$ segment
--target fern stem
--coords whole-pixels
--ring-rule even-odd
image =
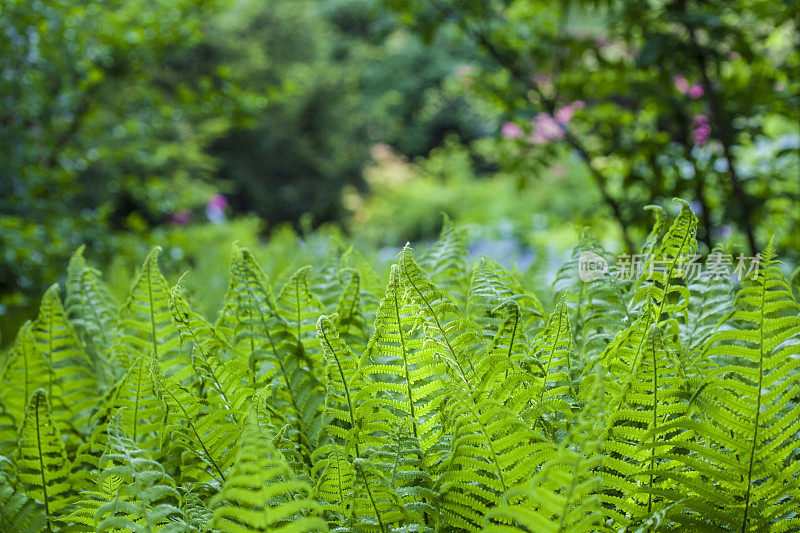
[[[759,430],[759,420],[762,397],[763,368],[764,354],[764,350],[763,346],[764,342],[764,322],[766,291],[766,275],[762,279],[763,284],[761,288],[761,311],[759,319],[759,331],[760,335],[759,344],[759,373],[754,433],[749,461],[747,487],[742,525],[741,529],[742,533],[746,532],[752,483],[752,478],[755,450],[758,442]]]
[[[43,495],[43,501],[47,523],[47,530],[52,532],[49,506],[49,500],[47,492],[47,487],[45,475],[45,467],[42,450],[40,429],[39,410],[40,402],[37,396],[35,407],[36,432],[37,438],[38,457],[40,465],[40,472]]]
[[[408,367],[407,350],[405,342],[405,337],[403,333],[399,307],[399,302],[397,296],[397,287],[393,287],[394,299],[394,306],[399,336],[400,337],[404,368],[406,381],[406,385],[409,403],[410,413],[412,420],[412,429],[415,438],[418,438],[417,426],[417,422],[410,381],[410,375]]]

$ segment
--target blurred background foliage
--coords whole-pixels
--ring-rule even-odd
[[[431,239],[442,225],[442,213],[470,226],[471,249],[536,272],[574,244],[581,226],[590,226],[609,249],[622,252],[641,242],[650,222],[642,206],[679,196],[691,201],[701,220],[702,252],[725,240],[751,255],[773,237],[786,262],[797,265],[800,234],[800,2],[796,0],[563,0],[7,0],[0,4],[0,328],[3,345],[22,320],[31,316],[45,287],[62,277],[69,255],[83,243],[91,260],[107,266],[114,289],[154,243],[164,246],[168,258],[194,268],[188,282],[208,313],[224,290],[227,258],[232,240],[255,248],[276,273],[303,258],[281,258],[278,251],[301,239],[311,260],[330,254],[332,243],[346,234],[366,254],[387,260],[407,240]]]

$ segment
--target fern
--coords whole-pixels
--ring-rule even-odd
[[[252,415],[247,420],[230,475],[223,485],[221,491],[210,501],[213,511],[212,528],[228,532],[251,532],[279,530],[293,532],[327,531],[325,523],[319,516],[319,506],[310,497],[311,487],[297,478],[284,459],[267,438]]]
[[[0,507],[3,511],[0,515],[0,530],[9,532],[32,533],[41,531],[49,526],[41,504],[24,493],[16,490],[13,480],[4,472],[0,471]],[[9,466],[10,460],[0,455],[0,462],[3,470]]]
[[[47,522],[47,531],[53,531],[53,517],[69,506],[73,500],[69,474],[69,464],[60,433],[52,418],[50,406],[45,389],[40,389],[34,392],[27,407],[24,419],[20,428],[17,452],[15,460],[19,482],[26,494],[42,503]]]
[[[687,527],[696,527],[700,524],[745,531],[788,531],[800,527],[800,519],[797,515],[799,470],[797,436],[800,432],[800,404],[797,400],[800,389],[800,360],[797,339],[800,328],[800,307],[792,297],[790,288],[777,266],[770,245],[763,254],[763,264],[756,280],[739,291],[729,326],[718,330],[710,339],[703,354],[718,367],[709,373],[693,398],[693,413],[677,421],[663,431],[673,431],[678,425],[697,433],[697,438],[684,444],[688,454],[663,453],[664,457],[682,464],[681,474],[675,476],[682,489],[681,497],[674,493],[671,497],[682,502],[668,517]]]

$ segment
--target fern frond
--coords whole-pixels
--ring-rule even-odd
[[[438,239],[420,258],[420,266],[429,272],[431,280],[461,301],[465,295],[469,282],[469,272],[466,259],[468,254],[466,243],[467,232],[466,228],[458,226],[445,214],[443,214],[443,225]]]
[[[292,356],[300,359],[310,369],[323,368],[321,351],[315,335],[317,319],[325,312],[322,304],[310,290],[308,283],[308,276],[311,266],[299,268],[283,286],[277,300],[278,313],[281,318],[292,341],[290,345],[293,352]]]
[[[319,516],[319,505],[310,498],[311,486],[297,479],[294,473],[266,436],[252,415],[247,421],[241,437],[233,467],[221,490],[211,501],[213,511],[212,528],[233,533],[270,531],[305,532],[327,532],[326,524]]]
[[[126,302],[120,312],[119,338],[115,352],[126,367],[134,363],[140,355],[153,353],[166,374],[181,379],[185,378],[189,370],[189,360],[180,353],[180,339],[178,331],[173,323],[169,308],[169,287],[158,266],[160,247],[155,247],[145,259],[138,274],[133,282]]]
[[[335,324],[342,337],[355,353],[362,353],[368,341],[368,335],[362,307],[362,299],[361,282],[359,273],[352,269],[345,269],[342,273],[346,280],[345,284],[336,306],[337,323]]]
[[[420,439],[424,448],[429,449],[436,436],[432,429],[438,420],[439,406],[442,400],[440,375],[445,371],[444,363],[434,360],[430,350],[423,350],[422,328],[419,318],[419,309],[403,290],[400,281],[400,273],[398,265],[392,265],[384,297],[380,302],[376,317],[374,334],[360,362],[360,374],[364,376],[363,386],[357,401],[363,417],[364,431],[361,438],[368,445],[380,446],[387,443],[387,437],[405,419],[412,420],[411,433]]]
[[[437,357],[446,362],[450,370],[469,389],[475,378],[475,368],[470,354],[483,347],[482,341],[477,326],[468,322],[465,316],[453,297],[433,283],[413,258],[410,247],[406,245],[401,253],[400,269],[403,283],[408,289],[410,296],[421,310],[425,318],[427,342]]]
[[[42,299],[37,320],[31,325],[34,345],[50,366],[50,382],[47,387],[48,396],[52,407],[52,414],[62,434],[70,434],[70,439],[78,440],[88,422],[95,404],[97,382],[92,363],[83,351],[65,314],[59,295],[59,288],[56,283],[48,289]],[[69,447],[76,446],[74,441]]]
[[[82,254],[86,246],[82,246],[71,256],[67,269],[67,276],[65,306],[69,319],[82,342],[84,348],[93,361],[98,380],[106,388],[110,387],[119,377],[110,359],[113,346],[116,338],[118,305],[102,280],[100,272],[88,265]]]
[[[553,458],[548,460],[531,481],[510,489],[504,493],[501,503],[486,514],[483,529],[488,533],[508,533],[520,531],[553,532],[587,532],[601,530],[603,525],[602,503],[599,494],[602,484],[599,469],[603,461],[601,449],[603,425],[601,415],[603,402],[602,379],[597,379],[582,411],[577,416],[574,424]]]
[[[0,470],[0,510],[0,531],[24,533],[37,533],[44,530],[48,523],[43,507],[39,502],[23,493],[16,490],[12,479]],[[9,461],[6,457],[0,456],[4,468]]]
[[[38,389],[33,394],[26,410],[25,418],[20,429],[15,463],[20,484],[27,495],[41,502],[48,522],[48,529],[52,531],[52,520],[55,515],[70,505],[73,499],[71,491],[68,460],[58,427],[54,423],[45,389]]]
[[[673,424],[696,432],[697,438],[685,444],[685,453],[664,454],[683,465],[681,474],[672,476],[679,482],[682,494],[671,494],[674,500],[682,499],[680,511],[669,514],[679,525],[702,523],[743,531],[788,531],[800,527],[796,510],[799,506],[800,450],[797,437],[800,432],[800,355],[800,305],[793,299],[789,285],[774,260],[774,253],[770,244],[765,251],[757,279],[740,289],[735,300],[735,311],[726,325],[711,336],[703,355],[718,368],[708,373],[693,397],[693,416],[680,419]]]
[[[18,428],[25,416],[25,411],[34,392],[40,388],[49,388],[52,379],[49,365],[45,356],[35,347],[30,320],[22,326],[12,347],[4,358],[0,391],[0,404],[3,408],[2,426],[0,424],[0,443],[3,453],[10,455],[16,446]]]

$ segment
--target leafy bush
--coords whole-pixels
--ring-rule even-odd
[[[439,241],[421,255],[404,246],[383,282],[366,259],[342,244],[330,245],[328,257],[296,269],[277,290],[249,250],[234,244],[228,290],[214,324],[193,310],[184,291],[191,272],[170,286],[159,268],[159,248],[149,252],[121,307],[79,250],[70,261],[64,302],[56,285],[45,293],[37,319],[23,326],[0,366],[0,497],[3,531],[200,531],[439,531],[560,531],[685,529],[690,530],[788,531],[800,528],[798,480],[800,465],[800,306],[768,245],[757,271],[735,280],[712,273],[691,278],[685,259],[695,255],[697,219],[686,203],[667,230],[662,210],[642,251],[649,259],[640,275],[625,280],[620,263],[587,280],[584,258],[608,255],[597,243],[585,237],[555,280],[552,300],[488,258],[469,263],[462,229],[446,223]],[[300,262],[310,256],[290,238]]]

